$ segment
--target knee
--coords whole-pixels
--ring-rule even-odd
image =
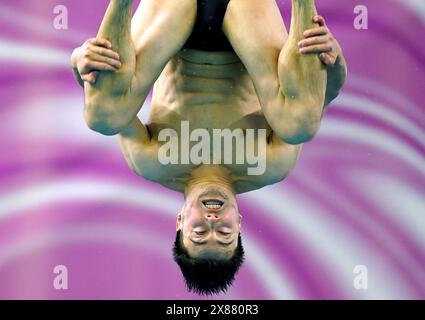
[[[93,131],[94,131],[106,136],[113,136],[119,133],[122,129],[117,126],[114,126],[114,124],[108,121],[98,119],[89,117],[85,117],[87,126]]]
[[[298,128],[289,132],[282,133],[279,135],[282,140],[288,144],[295,145],[306,143],[314,139],[318,131],[318,126],[316,127],[308,127]]]
[[[310,141],[314,139],[318,132],[320,128],[321,120],[321,113],[315,112],[321,108],[316,107],[309,110],[314,110],[316,111],[308,111],[308,107],[302,112],[297,112],[297,114],[292,114],[292,116],[285,118],[286,125],[282,128],[284,129],[279,132],[279,137],[285,142],[292,145],[296,145],[305,143]]]
[[[121,132],[124,127],[116,120],[114,116],[103,112],[96,111],[96,108],[86,107],[84,114],[84,118],[87,125],[90,129],[103,135],[109,136],[113,136]]]

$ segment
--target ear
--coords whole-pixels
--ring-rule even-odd
[[[240,213],[239,215],[239,219],[240,217],[239,224],[239,232],[241,232],[242,228],[241,230],[242,220],[243,217]]]
[[[182,229],[182,216],[180,212],[177,217],[176,224],[176,231],[181,231]]]

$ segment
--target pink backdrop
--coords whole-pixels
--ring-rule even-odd
[[[425,131],[425,44],[423,35],[425,19],[425,3],[421,0],[343,0],[316,0],[319,12],[326,17],[329,26],[344,48],[349,67],[349,78],[343,91],[327,113],[317,138],[305,146],[295,171],[285,182],[241,196],[241,209],[244,216],[244,237],[247,259],[232,289],[221,299],[425,299]],[[73,299],[170,299],[199,298],[186,292],[180,272],[171,255],[176,215],[183,201],[182,196],[135,176],[126,166],[115,138],[101,136],[87,130],[82,117],[83,97],[70,72],[69,57],[73,48],[95,35],[108,1],[61,0],[13,1],[1,0],[0,8],[0,298]],[[53,8],[59,4],[66,5],[69,15],[69,30],[56,30],[53,26]],[[369,30],[356,30],[353,26],[355,5],[365,4],[369,11]],[[64,265],[68,268],[69,290],[56,290],[53,286],[55,265]],[[355,290],[353,270],[359,264],[368,268],[368,290]],[[290,1],[278,1],[289,27]],[[148,104],[140,116],[146,118]]]

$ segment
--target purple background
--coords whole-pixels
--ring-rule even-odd
[[[318,8],[344,49],[349,66],[349,78],[343,91],[326,115],[317,139],[305,145],[297,167],[290,177],[282,183],[242,196],[240,202],[244,220],[243,233],[247,257],[233,288],[221,299],[425,299],[425,108],[425,44],[424,40],[425,4],[424,0],[317,0]],[[54,1],[0,0],[0,298],[71,299],[178,299],[199,297],[186,293],[178,267],[171,259],[171,248],[175,233],[175,219],[183,200],[181,195],[137,177],[127,167],[115,138],[101,136],[87,130],[82,117],[83,98],[81,89],[74,83],[69,66],[69,57],[73,48],[95,35],[108,1],[61,0]],[[69,291],[58,291],[53,288],[53,266],[64,264],[69,269]],[[69,30],[54,30],[53,25],[53,8],[58,4],[65,4],[69,11]],[[369,10],[369,29],[358,31],[353,26],[354,6],[365,3]],[[366,265],[369,272],[369,288],[364,292],[353,288],[355,265]],[[289,27],[290,0],[280,3],[286,22]],[[140,114],[144,119],[149,108],[148,103]]]

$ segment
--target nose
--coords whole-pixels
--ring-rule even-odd
[[[217,214],[209,213],[206,216],[206,218],[210,221],[215,221],[219,219],[219,216]]]

